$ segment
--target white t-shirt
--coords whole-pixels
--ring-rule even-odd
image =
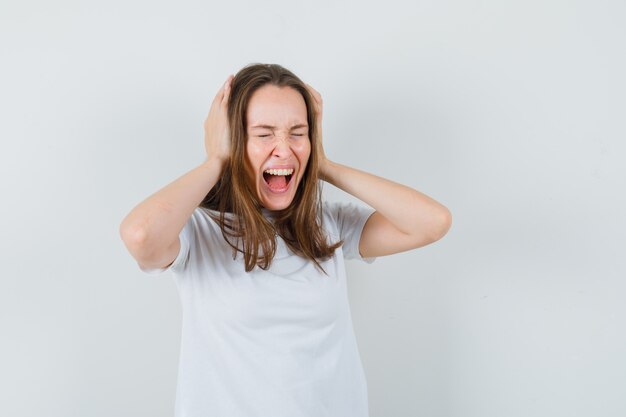
[[[231,247],[225,242],[218,224],[209,217],[207,209],[197,207],[180,233],[181,250],[170,268],[143,270],[150,274],[157,274],[172,269],[182,304],[182,332],[175,409],[175,417],[368,417],[367,385],[353,329],[347,292],[344,259],[360,259],[370,263],[376,258],[362,259],[357,248],[363,226],[374,210],[352,204],[324,203],[322,225],[333,243],[343,238],[344,242],[331,259],[321,263],[328,276],[317,270],[312,262],[292,253],[281,238],[277,237],[277,251],[269,270],[265,271],[257,267],[249,273],[245,272],[242,254],[238,253],[234,261]]]

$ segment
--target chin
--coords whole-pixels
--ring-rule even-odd
[[[293,201],[294,196],[290,195],[290,196],[279,197],[275,197],[261,196],[260,201],[261,205],[267,210],[276,211],[283,210],[289,207]]]

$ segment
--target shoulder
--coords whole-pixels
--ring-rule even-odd
[[[336,222],[350,218],[369,217],[375,210],[370,207],[357,204],[350,202],[332,202],[324,201],[322,204],[322,208],[323,216]]]
[[[332,235],[339,235],[338,231],[337,220],[337,214],[340,209],[340,204],[336,202],[323,201],[322,206],[321,218],[321,222],[322,228]]]
[[[328,230],[336,233],[342,235],[346,233],[351,229],[361,229],[366,221],[375,210],[369,207],[360,205],[350,202],[330,202],[324,201],[322,205],[322,222],[324,227]]]
[[[209,220],[215,222],[212,218],[219,218],[219,212],[203,207],[199,206],[194,209],[191,217],[196,221],[201,222],[208,222]]]
[[[187,221],[184,227],[189,235],[193,235],[205,237],[213,235],[221,235],[220,227],[219,223],[220,213],[200,206],[195,208],[190,217]]]
[[[343,241],[342,249],[345,259],[364,259],[360,256],[359,245],[362,232],[367,221],[375,211],[373,208],[353,203],[344,203],[336,202],[334,203],[324,203],[324,208],[323,213],[325,223],[324,228],[332,235],[334,239]],[[366,262],[371,263],[374,259],[367,259]]]

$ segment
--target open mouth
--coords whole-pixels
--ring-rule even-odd
[[[273,191],[284,191],[288,186],[293,175],[294,169],[269,169],[264,171],[263,177],[269,188]]]

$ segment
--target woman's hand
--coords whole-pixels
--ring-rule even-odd
[[[205,147],[208,158],[216,158],[222,162],[226,162],[230,156],[231,143],[228,116],[228,103],[233,75],[229,75],[226,81],[217,93],[213,101],[208,115],[204,122],[205,140]]]
[[[316,150],[319,156],[319,178],[329,183],[364,202],[376,210],[369,218],[363,228],[359,243],[359,252],[363,258],[382,256],[405,251],[423,246],[442,238],[451,226],[451,214],[447,208],[428,196],[414,189],[368,173],[330,161],[326,158],[322,144],[322,99],[320,94],[308,84],[305,85],[314,99],[315,111],[317,119],[318,140],[316,144]]]
[[[305,84],[313,99],[314,103],[314,110],[316,117],[316,125],[317,135],[316,150],[318,157],[320,179],[325,180],[329,162],[324,152],[322,138],[322,123],[323,103],[321,95],[313,87],[306,83]]]

